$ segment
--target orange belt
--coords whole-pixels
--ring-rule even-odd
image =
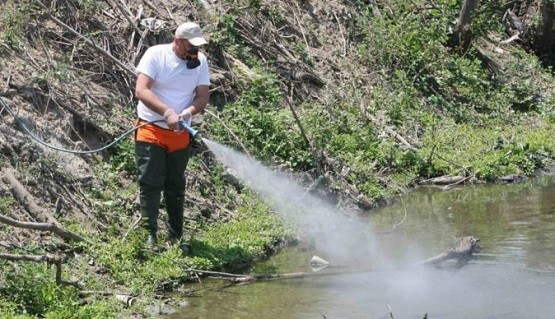
[[[138,128],[135,135],[135,140],[154,144],[164,148],[168,153],[187,148],[190,143],[190,134],[186,131],[177,132],[163,128],[151,123]],[[138,119],[134,125],[137,126],[147,123],[145,120]]]

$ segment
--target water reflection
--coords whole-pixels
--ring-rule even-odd
[[[396,318],[422,318],[425,312],[432,318],[552,318],[555,311],[554,297],[555,275],[555,178],[543,176],[515,185],[485,185],[446,190],[435,188],[423,188],[405,197],[395,205],[381,209],[367,218],[374,227],[383,254],[400,267],[443,252],[454,244],[453,237],[472,235],[480,238],[482,250],[467,264],[459,269],[448,263],[443,268],[422,270],[406,269],[391,270],[385,269],[325,277],[264,282],[224,288],[221,284],[211,287],[205,284],[198,287],[197,298],[189,298],[190,306],[169,318],[300,318],[389,318],[388,304]],[[315,251],[289,249],[269,260],[277,272],[310,271],[307,264]],[[353,268],[361,265],[346,265]]]

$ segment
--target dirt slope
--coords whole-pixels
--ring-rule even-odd
[[[211,43],[204,48],[210,60],[212,76],[212,107],[217,107],[233,100],[242,84],[241,79],[253,72],[218,44],[218,31],[235,33],[252,55],[265,61],[274,61],[282,91],[296,102],[311,100],[329,108],[347,97],[342,89],[344,85],[359,87],[362,102],[375,81],[372,71],[350,61],[356,49],[348,30],[355,23],[358,13],[354,3],[341,1],[219,1],[211,0],[193,1],[161,0],[50,1],[26,0],[22,1],[3,1],[5,18],[0,24],[6,38],[20,43],[18,50],[4,44],[0,48],[0,96],[25,124],[47,143],[70,149],[94,149],[102,146],[130,128],[134,117],[135,102],[133,95],[134,80],[133,67],[149,45],[171,41],[173,31],[178,24],[188,20],[197,21],[211,37]],[[19,129],[11,115],[3,109],[0,125],[0,160],[3,176],[11,167],[15,177],[31,195],[35,202],[59,220],[66,218],[81,221],[91,229],[101,230],[108,218],[96,216],[93,203],[87,194],[91,189],[105,187],[95,172],[95,167],[109,159],[110,151],[86,156],[57,152],[34,142]],[[211,214],[218,209],[213,198],[203,198],[198,193],[199,185],[209,185],[205,171],[193,172],[188,183],[189,193],[200,200],[187,204],[194,218],[229,218],[226,214]],[[21,220],[33,220],[18,202],[6,202],[12,212],[11,216]],[[18,242],[19,230],[0,232],[0,242]],[[11,197],[13,186],[4,177],[0,182],[0,197]],[[123,188],[133,183],[133,175],[117,176],[117,183]],[[345,185],[343,192],[351,198],[360,198],[356,190]],[[338,173],[342,171],[341,164],[331,161],[326,164]],[[129,198],[125,203],[131,210],[136,209],[136,198]],[[226,15],[233,18],[232,23],[218,18]],[[307,49],[301,50],[299,44],[305,44]]]

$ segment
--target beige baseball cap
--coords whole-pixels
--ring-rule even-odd
[[[187,39],[192,45],[196,46],[200,46],[209,42],[203,37],[203,33],[199,25],[195,23],[191,22],[187,22],[182,24],[176,29],[175,36],[177,38],[183,39]]]

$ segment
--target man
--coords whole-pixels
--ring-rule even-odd
[[[176,30],[173,43],[156,45],[147,50],[137,66],[138,76],[136,83],[135,94],[139,101],[137,107],[138,123],[155,122],[141,127],[136,131],[135,151],[140,192],[140,206],[143,225],[149,231],[148,244],[152,249],[157,245],[157,222],[162,190],[168,216],[170,242],[179,245],[185,253],[188,247],[181,243],[183,232],[183,213],[185,186],[184,172],[190,155],[191,136],[188,132],[180,129],[179,121],[183,120],[190,125],[193,116],[205,108],[209,99],[209,69],[206,57],[198,51],[198,47],[207,43],[199,26],[191,21],[180,25]]]

